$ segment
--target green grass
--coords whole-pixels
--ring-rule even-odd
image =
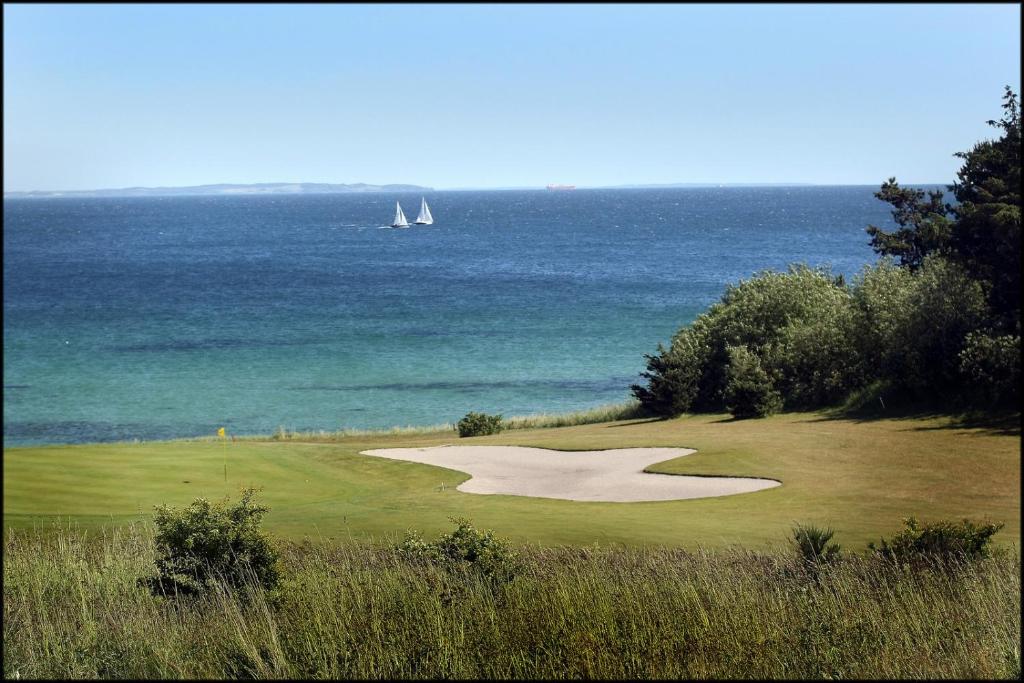
[[[12,531],[4,541],[3,673],[5,678],[314,678],[318,679],[459,678],[717,678],[854,678],[1009,678],[1019,675],[1020,611],[1020,557],[1007,551],[952,572],[909,571],[871,557],[851,556],[811,577],[803,572],[794,552],[780,547],[767,554],[733,549],[712,552],[659,548],[520,548],[521,568],[512,582],[489,583],[477,574],[414,563],[382,544],[286,545],[282,585],[270,594],[257,590],[248,599],[226,588],[196,600],[154,597],[136,580],[153,572],[153,530],[139,527],[94,534]]]
[[[656,545],[685,547],[766,546],[786,537],[795,521],[833,527],[843,548],[863,550],[867,542],[901,530],[903,517],[989,519],[1007,524],[993,539],[996,546],[1020,544],[1020,433],[1012,427],[965,426],[948,417],[885,419],[842,419],[819,413],[791,413],[760,420],[733,420],[727,416],[689,416],[671,420],[631,420],[544,429],[518,429],[491,436],[461,439],[451,432],[372,433],[323,438],[315,444],[292,440],[178,441],[157,443],[11,448],[4,451],[4,528],[9,529],[71,520],[86,529],[150,518],[155,504],[185,505],[199,495],[216,499],[250,485],[263,488],[261,499],[272,507],[265,525],[280,537],[358,540],[385,536],[396,540],[410,527],[432,535],[450,528],[449,517],[465,517],[514,541],[546,544]],[[779,479],[783,486],[759,492],[711,499],[644,503],[590,503],[456,492],[466,474],[426,465],[359,456],[364,449],[436,445],[444,443],[525,445],[570,450],[652,446],[696,447],[698,454],[652,466],[651,471],[679,474],[743,475]],[[228,483],[222,479],[225,454],[228,462]]]

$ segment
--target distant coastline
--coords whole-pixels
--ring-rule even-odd
[[[408,184],[373,185],[364,183],[348,184],[306,183],[258,183],[254,184],[218,184],[178,187],[139,187],[111,189],[62,191],[22,191],[4,192],[4,198],[98,197],[131,197],[257,195],[336,194],[370,192],[405,192],[432,191],[434,188]]]
[[[4,199],[38,198],[139,197],[291,195],[415,192],[505,191],[509,190],[534,191],[579,189],[584,190],[677,189],[739,188],[833,187],[877,186],[877,183],[860,183],[832,184],[789,182],[775,183],[708,183],[625,184],[600,186],[582,185],[468,187],[437,188],[410,184],[389,184],[379,185],[360,183],[351,184],[301,183],[216,184],[178,187],[135,187],[115,189],[4,191]],[[907,183],[907,186],[923,188],[943,186],[943,183]]]

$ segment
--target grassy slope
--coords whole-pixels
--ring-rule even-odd
[[[4,528],[30,525],[40,519],[70,518],[87,526],[147,518],[156,503],[184,504],[200,495],[217,498],[249,484],[264,487],[263,500],[273,508],[265,523],[275,533],[295,538],[308,535],[339,539],[386,535],[398,538],[405,529],[416,528],[431,535],[450,529],[449,516],[463,516],[514,540],[556,544],[610,543],[720,546],[735,543],[755,546],[783,543],[794,520],[834,526],[837,540],[853,550],[900,529],[903,516],[989,518],[1006,522],[1006,528],[994,538],[998,545],[1020,545],[1020,431],[957,427],[947,418],[857,421],[812,414],[787,414],[763,420],[734,421],[725,416],[685,417],[669,421],[628,421],[552,429],[512,431],[489,437],[459,440],[455,434],[358,436],[331,443],[237,441],[227,445],[228,483],[223,482],[224,445],[214,442],[177,442],[6,449],[4,453]],[[674,446],[698,448],[697,454],[659,464],[650,469],[664,473],[749,475],[780,479],[784,485],[766,491],[712,499],[648,503],[592,503],[460,493],[454,490],[468,475],[435,467],[358,456],[366,448],[437,445],[443,443],[500,443],[575,450],[646,446]]]

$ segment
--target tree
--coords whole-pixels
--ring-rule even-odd
[[[931,190],[927,195],[929,200],[925,201],[925,191],[900,186],[893,177],[882,185],[880,191],[875,193],[876,198],[893,205],[892,216],[900,228],[894,232],[887,232],[876,226],[870,224],[866,230],[871,237],[871,246],[880,255],[898,257],[901,265],[914,271],[921,266],[925,257],[931,253],[942,252],[948,248],[952,227],[948,206],[943,202],[944,192]]]
[[[954,155],[964,160],[956,181],[950,188],[959,204],[951,208],[956,220],[951,237],[952,254],[972,276],[985,284],[989,303],[997,317],[997,327],[1009,333],[1020,334],[1021,208],[1021,135],[1020,100],[1007,85],[1003,99],[1004,118],[986,122],[1002,131],[1000,139],[979,142],[968,152],[959,152]]]
[[[962,264],[971,277],[982,283],[990,306],[995,314],[994,327],[1003,332],[1020,335],[1021,174],[1020,146],[1021,139],[1020,100],[1008,85],[1003,96],[1003,118],[986,122],[1002,131],[1000,139],[979,142],[970,151],[954,153],[965,162],[957,174],[957,181],[947,187],[956,200],[957,204],[945,204],[941,191],[925,191],[902,187],[891,177],[874,196],[893,205],[893,218],[900,228],[890,233],[872,224],[867,227],[873,249],[880,255],[898,257],[900,265],[914,271],[920,268],[927,256],[938,253]]]

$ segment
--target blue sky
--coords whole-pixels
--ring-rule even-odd
[[[891,175],[907,183],[950,182],[960,164],[951,154],[993,134],[984,121],[997,117],[1004,84],[1020,92],[1020,5],[18,5],[4,4],[4,190],[56,190],[258,182],[411,183],[443,188],[694,182],[805,182],[829,184],[878,184]]]

